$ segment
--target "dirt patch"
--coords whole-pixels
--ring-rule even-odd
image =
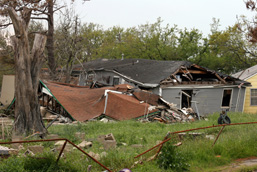
[[[253,166],[257,166],[257,157],[247,157],[249,158],[238,159],[233,163],[230,165],[223,168],[224,169],[219,171],[223,172],[233,172],[237,170],[242,169]],[[256,169],[255,171],[257,171]]]

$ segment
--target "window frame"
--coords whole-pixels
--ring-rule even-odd
[[[257,104],[255,105],[252,104],[252,90],[256,90],[257,92],[257,88],[250,88],[250,106],[257,106]],[[255,97],[257,98],[257,94]]]
[[[221,108],[231,108],[232,99],[233,95],[233,88],[225,88],[224,90],[223,88],[222,94],[221,103]],[[223,105],[224,91],[226,90],[231,90],[230,98],[229,102],[229,106],[222,106]]]

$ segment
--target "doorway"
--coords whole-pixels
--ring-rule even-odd
[[[231,99],[232,95],[232,89],[225,89],[223,90],[222,105],[221,104],[222,108],[229,108],[230,106]]]
[[[182,108],[186,107],[184,108],[189,108],[191,107],[191,103],[193,90],[181,90],[181,108]]]

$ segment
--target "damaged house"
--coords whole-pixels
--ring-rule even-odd
[[[128,84],[141,89],[151,91],[152,93],[160,95],[164,100],[177,105],[177,108],[184,108],[192,107],[194,111],[203,116],[216,112],[219,112],[223,109],[227,109],[230,111],[236,111],[243,112],[244,94],[246,87],[252,86],[250,83],[230,76],[213,71],[187,61],[159,61],[143,59],[126,59],[122,60],[118,59],[114,60],[100,59],[99,60],[91,61],[86,63],[82,66],[78,65],[74,67],[73,75],[79,75],[79,86],[86,86],[96,87],[109,86],[113,86],[121,84]]]

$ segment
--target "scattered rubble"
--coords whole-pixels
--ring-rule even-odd
[[[18,150],[16,149],[14,149],[6,147],[0,145],[0,157],[7,157],[13,154],[15,154],[15,156],[18,152]]]
[[[75,137],[81,139],[81,140],[85,140],[85,133],[83,132],[76,132],[75,135]]]
[[[88,142],[84,140],[85,141],[82,141],[78,146],[77,144],[78,147],[83,149],[87,149],[91,147],[92,147],[93,143],[92,145],[92,142]]]
[[[28,146],[28,150],[29,150],[34,154],[43,153],[44,149],[44,146],[40,145],[31,145],[33,146]]]
[[[117,143],[112,133],[109,134],[100,136],[97,138],[98,142],[102,143],[104,147],[105,150],[112,149],[112,148],[116,148],[117,144]]]
[[[92,157],[96,159],[96,160],[100,160],[101,157],[100,154],[92,152],[91,150],[88,154]]]

